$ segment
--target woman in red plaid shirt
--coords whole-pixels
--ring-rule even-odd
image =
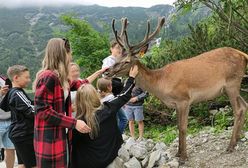
[[[83,84],[92,82],[98,76],[102,74],[105,70],[103,69],[96,72],[86,79],[82,80],[72,81],[68,81],[68,74],[69,64],[72,58],[69,41],[61,38],[54,38],[49,40],[46,48],[45,55],[42,65],[42,69],[38,72],[34,83],[35,97],[35,108],[34,141],[34,146],[38,168],[64,168],[68,167],[70,158],[71,148],[72,129],[74,128],[82,133],[87,133],[92,130],[81,120],[77,120],[71,116],[71,107],[70,90],[76,90]]]

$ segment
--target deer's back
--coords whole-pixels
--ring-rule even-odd
[[[163,83],[167,85],[164,86],[167,97],[182,97],[182,99],[190,99],[193,97],[199,101],[202,99],[210,99],[223,90],[227,83],[231,81],[235,81],[240,84],[242,77],[243,77],[247,61],[245,57],[241,53],[234,49],[225,47],[209,51],[192,58],[175,62],[167,65],[163,69],[164,75],[165,77]],[[198,101],[196,100],[192,100],[193,102]]]

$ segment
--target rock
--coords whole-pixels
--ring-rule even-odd
[[[244,132],[246,133],[244,134],[246,139],[248,140],[248,132]]]
[[[214,115],[218,113],[218,110],[214,109],[216,110],[209,110],[209,112],[210,114]]]
[[[142,167],[147,167],[149,159],[149,156],[146,156],[145,159],[144,158],[141,162]]]
[[[125,162],[127,162],[130,158],[130,156],[126,148],[122,147],[118,152],[118,156]]]
[[[144,159],[146,156],[147,155],[147,151],[145,147],[144,146],[136,145],[132,145],[132,146],[129,151],[131,155],[137,158],[138,159]]]
[[[159,150],[166,150],[166,146],[165,143],[161,142],[160,142],[158,143],[157,143],[153,149],[154,151]]]
[[[135,144],[135,139],[131,137],[125,142],[127,143],[123,146],[128,150],[130,150],[130,147]]]
[[[214,149],[218,150],[222,149],[218,146]]]
[[[225,112],[226,109],[224,108],[219,108],[220,113],[221,112]]]
[[[165,157],[161,155],[161,156],[158,162],[158,165],[164,165],[169,158],[167,156]]]
[[[129,136],[125,135],[127,134],[122,134],[122,137],[124,141],[128,140]]]
[[[124,168],[142,168],[139,161],[134,157],[132,157],[129,161],[124,164]]]
[[[193,136],[191,135],[189,135],[186,137],[186,141],[190,141],[188,140],[192,139]]]
[[[176,143],[180,142],[179,141],[179,137],[178,137],[176,138],[175,138],[173,142]]]
[[[167,152],[169,151],[161,151],[161,157],[163,157],[167,160],[169,160],[169,159],[171,155]]]
[[[220,135],[219,138],[222,139],[226,139],[227,138],[226,135]]]
[[[202,143],[203,144],[207,142],[208,142],[208,138],[203,138]]]
[[[150,151],[152,150],[155,145],[153,141],[154,140],[148,139],[146,145],[147,150]]]
[[[170,168],[168,165],[164,164],[165,165],[162,165],[158,168]]]
[[[241,142],[244,142],[248,139],[245,138],[240,139]]]
[[[175,156],[172,155],[172,154],[170,149],[169,149],[165,151],[166,155],[168,158],[169,159],[170,159]]]
[[[237,150],[241,147],[239,146],[241,145],[237,144],[234,149]]]
[[[155,166],[156,162],[160,159],[161,155],[161,151],[159,150],[155,150],[157,151],[152,152],[149,159],[148,167],[146,168],[151,168]]]
[[[144,140],[137,143],[136,141],[136,144],[143,148],[146,148],[147,144],[147,141]]]
[[[208,142],[208,138],[206,137],[201,137],[203,138],[195,139],[193,143],[194,144],[196,145],[194,146],[200,146]]]
[[[166,166],[169,166],[169,168],[178,168],[179,167],[179,163],[177,159],[173,159],[173,160],[167,163]]]
[[[117,157],[111,164],[106,167],[107,168],[123,168],[124,167],[123,163],[124,164],[123,160],[121,158]]]

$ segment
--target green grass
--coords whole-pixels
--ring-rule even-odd
[[[148,139],[152,139],[156,142],[164,142],[165,144],[169,144],[175,140],[178,137],[179,133],[177,126],[170,125],[166,126],[158,125],[145,125],[144,133],[144,137]],[[200,125],[195,123],[194,124],[195,120],[191,120],[189,126],[187,130],[187,134],[190,135],[194,135],[198,133],[204,128]],[[136,127],[136,135],[138,135],[137,126]]]
[[[145,127],[144,136],[144,137],[148,139],[152,139],[157,142],[160,141],[161,141],[167,144],[171,143],[178,135],[178,131],[176,127],[177,126],[163,126],[157,125],[155,126],[149,126]]]
[[[156,142],[164,142],[165,144],[169,144],[175,140],[178,136],[179,132],[177,126],[170,125],[166,126],[158,125],[151,125],[153,124],[147,125],[145,123],[144,136],[144,137],[148,139],[152,139]],[[187,131],[187,135],[195,135],[199,133],[200,131],[207,130],[211,129],[214,133],[218,134],[224,131],[233,121],[233,115],[219,114],[220,115],[215,117],[215,123],[214,127],[201,125],[195,118],[189,118],[189,122]],[[246,112],[246,121],[244,125],[244,131],[248,131],[248,121],[247,123],[248,116],[248,112]],[[136,124],[136,135],[138,135],[138,129]],[[128,130],[127,128],[127,132],[129,132]]]

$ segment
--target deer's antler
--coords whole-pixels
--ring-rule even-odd
[[[115,19],[112,20],[112,29],[114,33],[116,41],[117,41],[120,46],[124,48],[129,52],[134,53],[136,49],[137,50],[141,48],[151,41],[159,32],[165,22],[165,18],[164,17],[160,18],[159,18],[157,26],[154,32],[150,34],[150,22],[148,19],[147,24],[147,28],[145,36],[143,40],[139,43],[135,45],[131,46],[128,39],[127,28],[128,23],[127,18],[123,18],[121,19],[122,23],[122,26],[120,35],[118,35],[118,33],[116,29],[115,28]]]

